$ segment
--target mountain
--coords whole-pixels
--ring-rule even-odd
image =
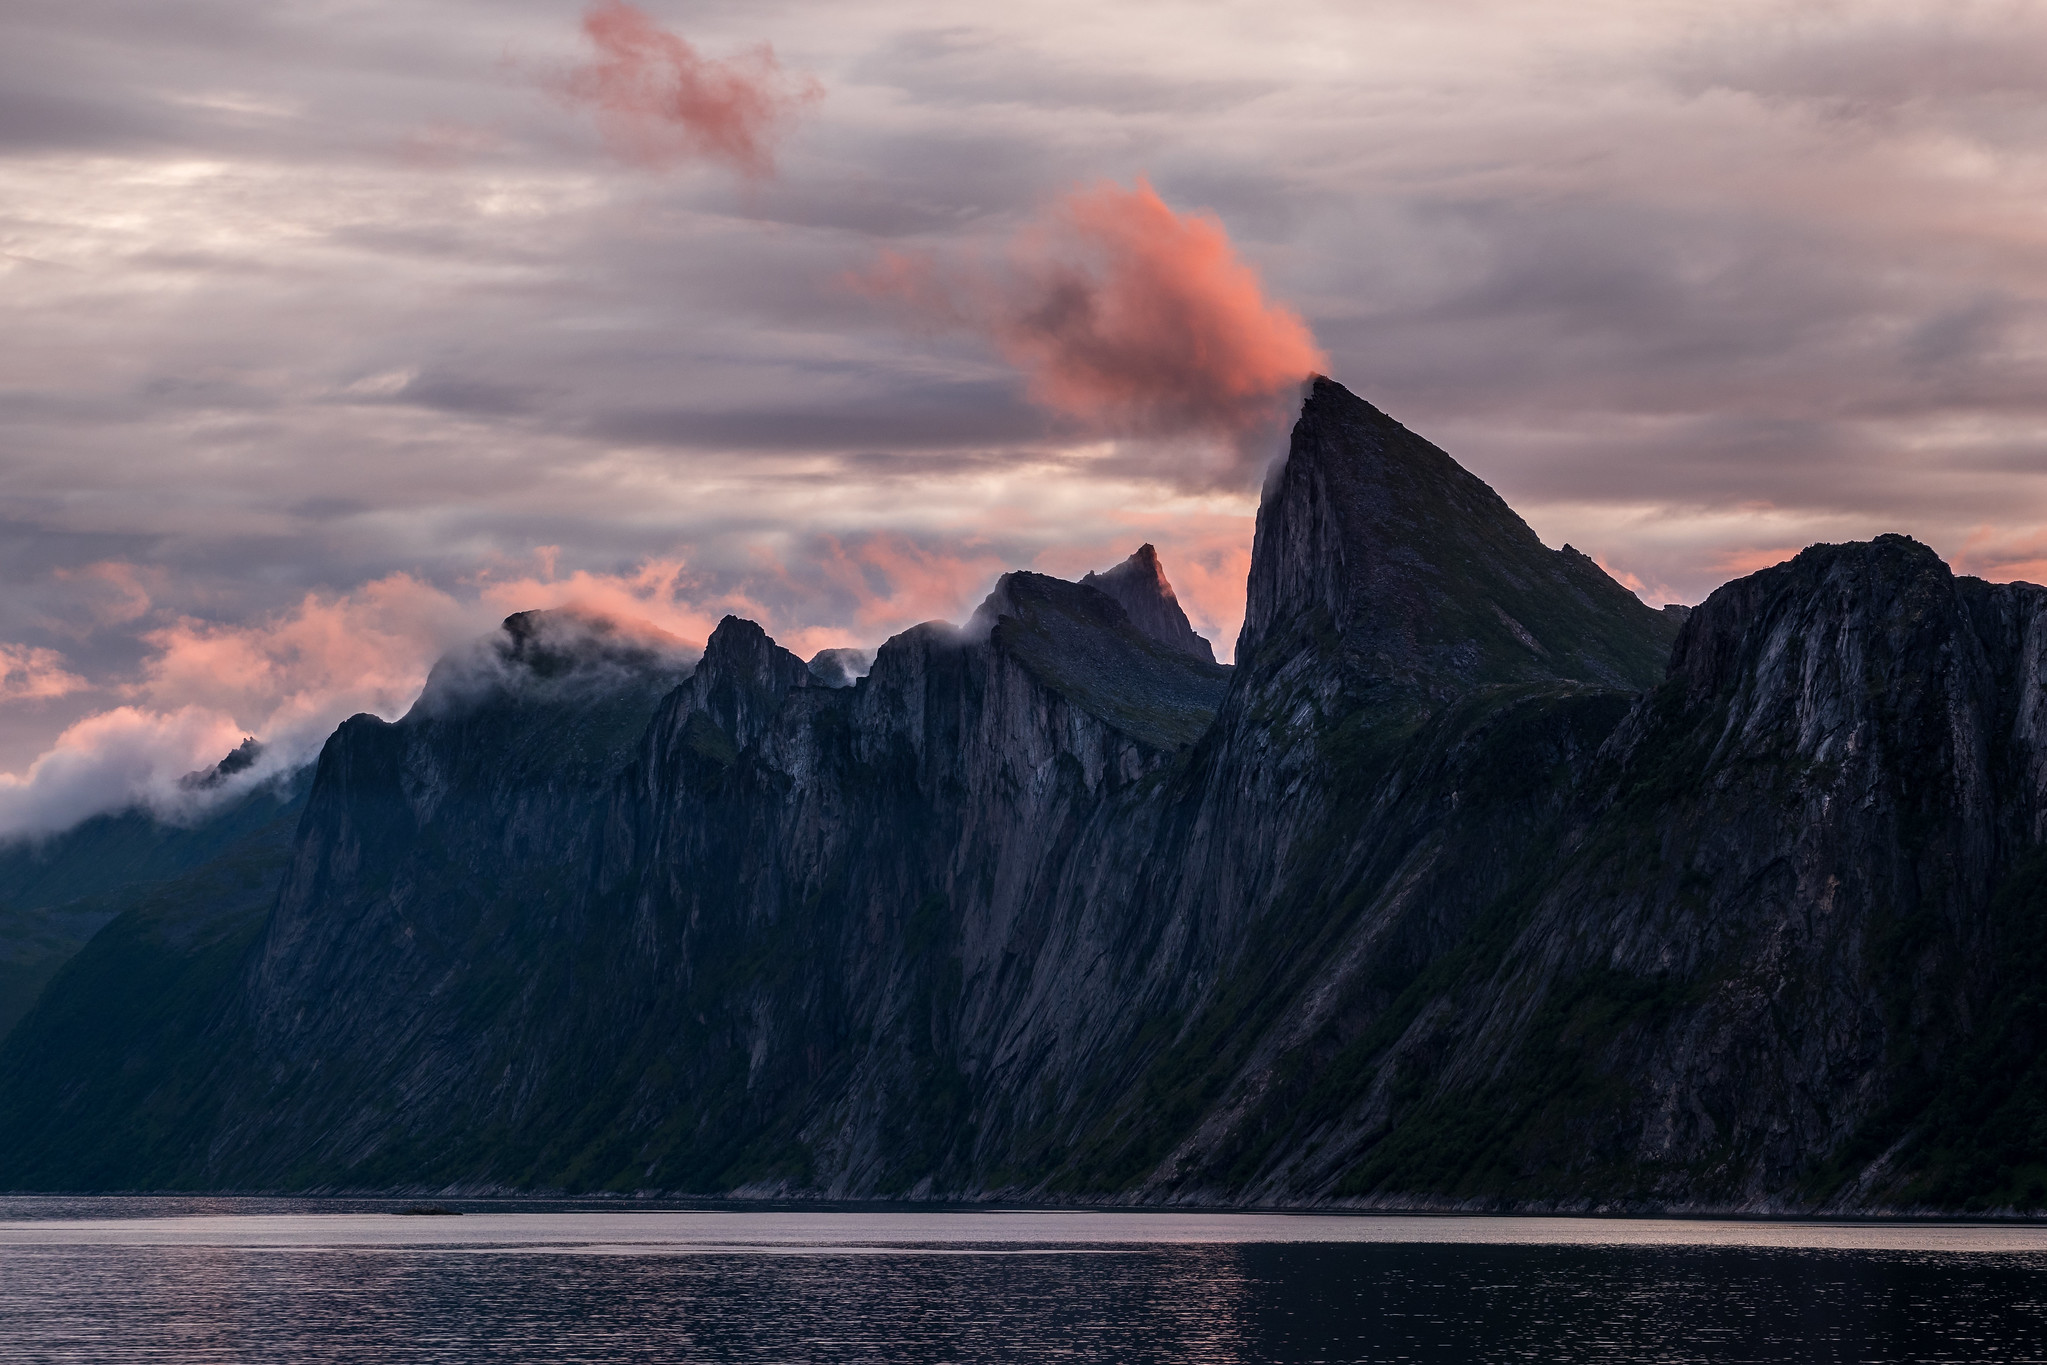
[[[965,626],[919,625],[866,657],[799,660],[750,622],[723,620],[698,658],[598,623],[532,612],[441,669],[401,721],[352,718],[326,744],[286,860],[248,897],[191,879],[130,905],[70,961],[0,1048],[0,1188],[595,1189],[824,1196],[1575,1209],[2023,1208],[2047,1202],[2047,1105],[2034,1060],[2047,1036],[2042,657],[2047,589],[1961,579],[1909,539],[1823,547],[1724,587],[1691,613],[1650,610],[1571,547],[1550,550],[1480,479],[1336,383],[1315,382],[1259,512],[1245,621],[1229,668],[1192,632],[1151,547],[1081,582],[1009,573]]]

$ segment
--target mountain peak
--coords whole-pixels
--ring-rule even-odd
[[[187,774],[179,779],[179,788],[186,790],[210,790],[220,787],[231,777],[253,767],[266,750],[266,746],[252,736],[245,736],[242,742],[214,766]]]
[[[1764,661],[1782,651],[1787,637],[1801,642],[1800,667],[1810,672],[1833,642],[1853,641],[1855,663],[1835,662],[1845,676],[1875,664],[1864,659],[1903,648],[1916,635],[1954,629],[1946,604],[1954,595],[1954,572],[1931,548],[1907,536],[1886,533],[1866,542],[1811,545],[1791,559],[1722,585],[1688,614],[1672,652],[1670,676],[1683,681],[1689,696],[1722,698],[1740,694],[1766,676],[1773,687],[1809,690],[1812,678],[1800,674],[1792,685]],[[1939,659],[1952,648],[1938,639],[1920,644],[1923,658]],[[1854,702],[1864,698],[1845,685],[1840,692]]]
[[[1085,574],[1080,583],[1096,588],[1119,602],[1138,631],[1169,648],[1209,663],[1216,662],[1209,642],[1193,630],[1162,567],[1155,547],[1147,542],[1123,562],[1106,571]]]
[[[572,607],[518,612],[505,618],[497,631],[452,650],[435,663],[414,708],[422,714],[464,710],[489,700],[563,701],[588,694],[616,693],[620,686],[635,687],[638,680],[666,678],[671,684],[687,673],[697,653],[679,639],[645,623],[621,621]]]
[[[1170,751],[1192,743],[1207,729],[1226,688],[1230,670],[1172,640],[1160,640],[1097,580],[1077,583],[1026,570],[1004,574],[974,616],[975,630],[985,629],[992,648],[1019,661],[1036,679],[1094,716],[1154,749]],[[1180,628],[1192,635],[1179,615]]]
[[[775,642],[758,623],[727,614],[711,634],[696,672],[681,689],[678,716],[700,709],[712,719],[740,749],[752,743],[768,728],[790,690],[820,684],[804,661]]]
[[[554,678],[594,669],[653,667],[689,657],[693,653],[682,640],[643,622],[623,622],[610,617],[570,607],[517,612],[505,618],[491,646],[507,665],[517,666],[540,678]]]
[[[856,648],[839,647],[823,649],[808,662],[810,674],[818,683],[831,688],[851,687],[871,670],[874,660],[872,652]]]
[[[1492,488],[1433,445],[1332,380],[1316,379],[1294,428],[1287,460],[1271,480],[1258,515],[1244,626],[1236,652],[1240,668],[1270,648],[1274,665],[1297,652],[1303,638],[1333,629],[1342,638],[1346,666],[1364,682],[1447,696],[1484,683],[1562,679],[1639,689],[1660,681],[1675,623],[1648,607],[1577,550],[1550,550]]]

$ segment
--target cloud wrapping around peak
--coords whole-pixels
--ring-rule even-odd
[[[775,172],[774,148],[801,110],[823,97],[823,87],[809,75],[786,72],[765,42],[729,60],[706,59],[685,39],[660,27],[647,13],[624,0],[597,0],[584,15],[581,28],[597,54],[554,83],[561,98],[591,110],[610,149],[624,160],[657,171],[695,160],[719,163],[749,179],[767,179]]]
[[[140,807],[170,821],[191,818],[211,805],[311,760],[340,720],[364,711],[393,718],[413,702],[432,662],[479,626],[478,609],[408,575],[394,574],[347,593],[307,593],[293,608],[248,622],[221,622],[183,616],[144,634],[151,651],[137,680],[105,689],[124,699],[68,726],[19,774],[0,774],[0,838],[54,833],[95,814]],[[259,759],[224,782],[195,788],[181,779],[217,763],[251,734],[264,741]]]
[[[1294,310],[1269,300],[1256,270],[1240,258],[1220,218],[1209,212],[1176,213],[1141,176],[1131,189],[1105,182],[1070,191],[1011,238],[994,259],[891,252],[849,282],[864,293],[901,302],[921,321],[983,334],[1025,376],[1032,399],[1094,431],[1125,437],[1214,437],[1234,452],[1287,417],[1303,381],[1329,363],[1305,322]],[[1217,479],[1218,470],[1181,469],[1190,484]],[[1225,483],[1243,472],[1233,459],[1220,474]]]
[[[182,615],[143,634],[150,650],[131,681],[97,690],[119,700],[70,725],[21,774],[0,774],[0,838],[49,834],[94,814],[136,807],[179,821],[311,760],[340,721],[363,711],[394,720],[417,704],[443,708],[503,689],[532,696],[575,694],[689,669],[718,621],[729,612],[758,622],[781,644],[806,657],[831,649],[861,653],[902,630],[929,620],[964,620],[1002,572],[1034,562],[978,537],[952,541],[886,533],[813,537],[773,553],[763,546],[740,575],[699,571],[680,559],[654,559],[613,572],[558,572],[555,546],[535,550],[539,572],[480,574],[451,592],[407,574],[391,574],[346,593],[307,593],[287,609],[235,623]],[[1159,541],[1198,627],[1225,641],[1241,611],[1246,526],[1234,518],[1183,516],[1160,520],[1081,551],[1069,547],[1035,567],[1064,576],[1116,562],[1138,538]],[[262,742],[256,761],[220,782],[197,788],[179,779],[214,765],[247,735]],[[24,657],[45,689],[59,660],[53,651],[0,648],[0,665]],[[92,580],[126,577],[116,565],[100,565]]]
[[[613,618],[577,606],[513,613],[496,630],[440,657],[430,673],[414,709],[429,714],[443,714],[491,697],[514,697],[526,701],[577,702],[652,686],[664,689],[682,680],[701,655],[701,649],[643,620]]]
[[[229,716],[202,706],[187,706],[167,713],[124,705],[96,714],[65,729],[51,749],[20,774],[0,774],[0,838],[45,836],[62,831],[93,815],[140,806],[165,819],[176,820],[192,812],[202,800],[216,799],[227,790],[202,792],[181,783],[191,773],[214,766],[244,738]]]

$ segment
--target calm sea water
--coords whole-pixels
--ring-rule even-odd
[[[397,1204],[325,1201],[0,1198],[0,1360],[106,1362],[1119,1362],[1749,1362],[2047,1361],[2047,1227],[1187,1214],[665,1210],[459,1202],[464,1217],[396,1217]]]

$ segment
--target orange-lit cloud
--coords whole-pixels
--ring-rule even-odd
[[[50,577],[72,587],[72,595],[66,606],[65,619],[50,619],[44,624],[64,634],[82,638],[99,628],[125,625],[142,620],[152,608],[154,591],[163,578],[162,570],[118,561],[104,561],[77,568],[56,568]]]
[[[1107,182],[1071,192],[1013,238],[995,263],[890,253],[850,282],[865,293],[899,300],[926,321],[980,331],[1025,375],[1035,401],[1110,434],[1146,436],[1205,434],[1234,438],[1269,425],[1290,406],[1300,381],[1327,364],[1308,327],[1295,311],[1267,299],[1257,272],[1239,257],[1219,218],[1204,212],[1178,214],[1141,178],[1132,190]]]
[[[820,535],[799,548],[757,551],[750,567],[738,580],[715,584],[680,559],[653,559],[618,573],[577,572],[557,577],[545,546],[538,551],[538,574],[496,575],[476,580],[481,600],[499,614],[534,608],[568,608],[629,625],[639,621],[693,644],[701,644],[728,612],[760,623],[782,646],[806,658],[825,648],[874,645],[890,634],[929,619],[963,621],[1008,564],[983,544],[926,545],[896,532],[843,536]]]
[[[597,0],[585,14],[581,26],[596,55],[560,79],[558,92],[571,103],[590,108],[609,147],[624,160],[656,170],[699,159],[719,163],[752,180],[773,175],[775,147],[802,108],[822,97],[822,87],[809,75],[785,72],[766,43],[728,60],[705,58],[685,39],[660,27],[647,13],[624,0]]]
[[[718,594],[701,582],[680,559],[651,559],[624,573],[606,574],[579,570],[565,577],[555,576],[555,547],[539,547],[540,572],[536,575],[488,576],[476,580],[481,601],[499,616],[535,609],[571,609],[586,615],[602,617],[629,628],[638,623],[700,646],[728,610],[744,615],[758,606],[740,594]]]
[[[338,721],[361,711],[394,717],[410,705],[433,662],[449,647],[479,630],[479,612],[425,582],[400,572],[344,594],[308,593],[294,608],[273,617],[233,625],[183,618],[141,637],[157,652],[145,666],[143,680],[127,688],[131,698],[161,712],[194,705],[230,718],[231,725],[290,751],[295,760],[314,750]]]
[[[485,628],[487,609],[455,598],[407,574],[394,574],[344,594],[309,593],[294,607],[266,618],[231,624],[181,617],[140,637],[153,651],[137,679],[116,689],[126,702],[71,725],[21,774],[0,774],[0,837],[56,831],[92,814],[139,804],[171,819],[226,791],[196,793],[177,779],[217,762],[246,735],[262,739],[268,752],[244,781],[258,780],[309,759],[341,720],[365,710],[393,719],[414,701],[432,664],[451,647]],[[119,572],[97,576],[127,582]],[[45,668],[43,686],[56,686]],[[4,646],[0,658],[20,651]]]
[[[555,547],[538,547],[532,568],[481,574],[453,593],[401,572],[341,593],[309,593],[285,611],[233,624],[182,615],[139,636],[152,652],[131,682],[107,687],[122,702],[72,725],[22,773],[0,775],[0,837],[52,833],[95,813],[138,805],[173,819],[312,757],[340,720],[363,711],[393,719],[412,706],[435,662],[518,610],[569,609],[672,644],[700,645],[727,612],[758,621],[783,645],[806,658],[833,646],[873,647],[890,635],[925,620],[965,621],[1002,572],[1018,565],[985,539],[924,540],[897,532],[812,537],[774,551],[763,548],[741,574],[714,579],[678,558],[651,559],[620,572],[557,572]],[[1070,546],[1038,555],[1035,568],[1069,577],[1112,566],[1147,538],[1160,545],[1167,571],[1192,619],[1227,658],[1241,612],[1251,530],[1248,516],[1187,514],[1130,518],[1128,532],[1087,551]],[[57,696],[88,687],[53,649],[0,644],[0,701]],[[263,761],[227,786],[199,792],[178,780],[219,760],[246,735],[265,742]],[[132,565],[95,565],[88,581],[133,586],[148,576]],[[122,595],[114,615],[124,615],[147,597]]]
[[[848,538],[822,537],[824,553],[818,562],[826,580],[856,601],[851,625],[868,630],[898,630],[927,620],[963,621],[1007,565],[987,546],[971,543],[943,548],[920,544],[901,534],[883,532]]]

